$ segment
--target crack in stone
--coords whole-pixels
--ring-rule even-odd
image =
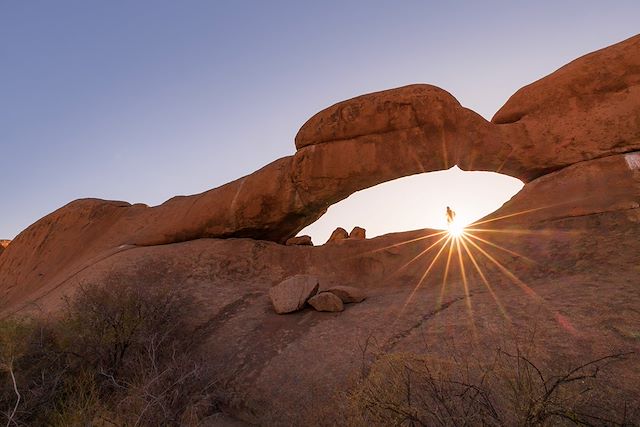
[[[462,296],[442,304],[440,307],[425,314],[419,317],[417,321],[407,329],[403,330],[388,338],[386,342],[381,349],[383,353],[387,353],[393,349],[401,340],[409,336],[413,331],[421,326],[424,322],[429,320],[455,303],[466,298],[466,296]],[[469,294],[470,298],[474,294]]]

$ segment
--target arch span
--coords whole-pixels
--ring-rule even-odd
[[[521,139],[521,127],[509,125],[494,125],[472,111],[465,108],[448,92],[431,85],[412,85],[405,87],[369,94],[339,103],[320,112],[303,125],[296,138],[297,152],[293,156],[282,158],[243,178],[189,200],[175,199],[141,214],[145,216],[129,244],[147,245],[186,240],[199,237],[248,237],[283,242],[320,217],[329,207],[356,192],[394,179],[415,174],[448,169],[456,165],[465,170],[495,171],[528,181],[535,174],[523,165],[509,141]],[[180,225],[166,218],[180,219]]]
[[[36,222],[21,233],[0,256],[0,297],[9,303],[9,293],[41,288],[45,277],[48,286],[56,286],[72,272],[127,245],[152,245],[173,243],[201,238],[247,237],[283,242],[320,217],[329,206],[360,190],[400,177],[458,166],[463,170],[493,171],[513,176],[525,182],[577,163],[640,150],[640,34],[627,40],[579,58],[546,77],[523,88],[514,94],[490,122],[462,106],[446,91],[430,85],[414,85],[365,95],[339,103],[320,112],[305,123],[296,137],[297,152],[292,156],[282,158],[243,178],[198,195],[174,198],[156,207],[98,200],[75,201]],[[628,175],[630,170],[618,159],[616,164]]]

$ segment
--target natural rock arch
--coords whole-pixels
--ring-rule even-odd
[[[463,106],[448,92],[430,85],[414,85],[365,95],[342,102],[321,111],[304,124],[296,137],[297,153],[280,159],[245,177],[199,195],[175,197],[156,207],[90,199],[75,201],[38,221],[20,234],[0,257],[0,295],[10,304],[9,294],[18,289],[27,292],[39,288],[44,281],[52,286],[95,261],[126,247],[166,244],[208,237],[245,237],[283,242],[322,215],[328,207],[355,192],[395,178],[458,166],[464,170],[495,171],[516,177],[525,182],[578,162],[640,150],[640,35],[576,60],[514,94],[490,122]]]

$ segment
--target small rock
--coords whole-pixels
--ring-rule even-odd
[[[309,298],[316,294],[319,287],[319,281],[317,277],[308,275],[297,275],[286,279],[273,287],[269,291],[269,296],[275,310],[278,314],[283,314],[296,311],[304,307]]]
[[[349,234],[349,238],[352,239],[366,239],[366,230],[363,228],[357,226],[352,229],[352,230]]]
[[[331,288],[326,291],[335,295],[340,298],[343,303],[358,303],[362,301],[366,298],[365,292],[358,288],[349,286],[336,286]]]
[[[333,312],[339,312],[344,310],[344,306],[342,301],[339,297],[332,293],[328,292],[321,292],[308,300],[308,302],[314,309],[318,311]]]
[[[0,254],[2,254],[2,253],[9,244],[10,242],[10,240],[8,240],[0,239]]]
[[[290,238],[284,243],[288,246],[300,245],[303,246],[313,246],[312,240],[311,236],[305,235],[301,236],[298,236]]]
[[[326,243],[331,243],[337,241],[348,239],[349,236],[347,232],[344,228],[340,227],[339,227],[334,230],[334,231]]]

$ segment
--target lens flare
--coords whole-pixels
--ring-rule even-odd
[[[513,228],[513,223],[508,227],[500,227],[499,221],[520,215],[525,215],[550,206],[540,208],[530,209],[486,220],[468,223],[457,219],[454,211],[448,207],[446,216],[448,227],[439,231],[426,229],[424,235],[377,249],[377,251],[409,244],[424,243],[424,250],[413,249],[406,254],[418,252],[415,256],[392,273],[394,274],[406,268],[409,264],[416,263],[421,259],[424,263],[424,272],[402,305],[393,307],[390,311],[397,315],[394,324],[403,314],[409,305],[420,303],[419,289],[433,285],[439,273],[443,276],[439,291],[435,299],[435,310],[430,316],[461,299],[466,303],[472,338],[477,340],[474,313],[471,297],[486,289],[495,302],[500,313],[507,322],[511,323],[510,307],[503,303],[500,293],[507,286],[499,276],[505,277],[535,301],[546,302],[534,289],[518,277],[509,268],[512,263],[525,261],[531,267],[539,262],[492,241],[494,237],[502,235],[525,236],[536,234],[541,238],[562,233],[574,233],[555,229],[539,229]],[[559,324],[570,333],[576,333],[576,329],[568,319],[558,314],[556,318]],[[479,225],[494,222],[492,228],[478,228]],[[445,295],[452,291],[452,299],[445,302]],[[465,294],[454,297],[460,286]],[[500,259],[499,254],[509,254],[509,259]],[[453,277],[457,269],[460,278]],[[550,306],[543,309],[553,312]]]
[[[448,234],[455,238],[457,238],[461,237],[464,233],[465,226],[460,223],[461,222],[456,221],[452,221],[448,226]]]

